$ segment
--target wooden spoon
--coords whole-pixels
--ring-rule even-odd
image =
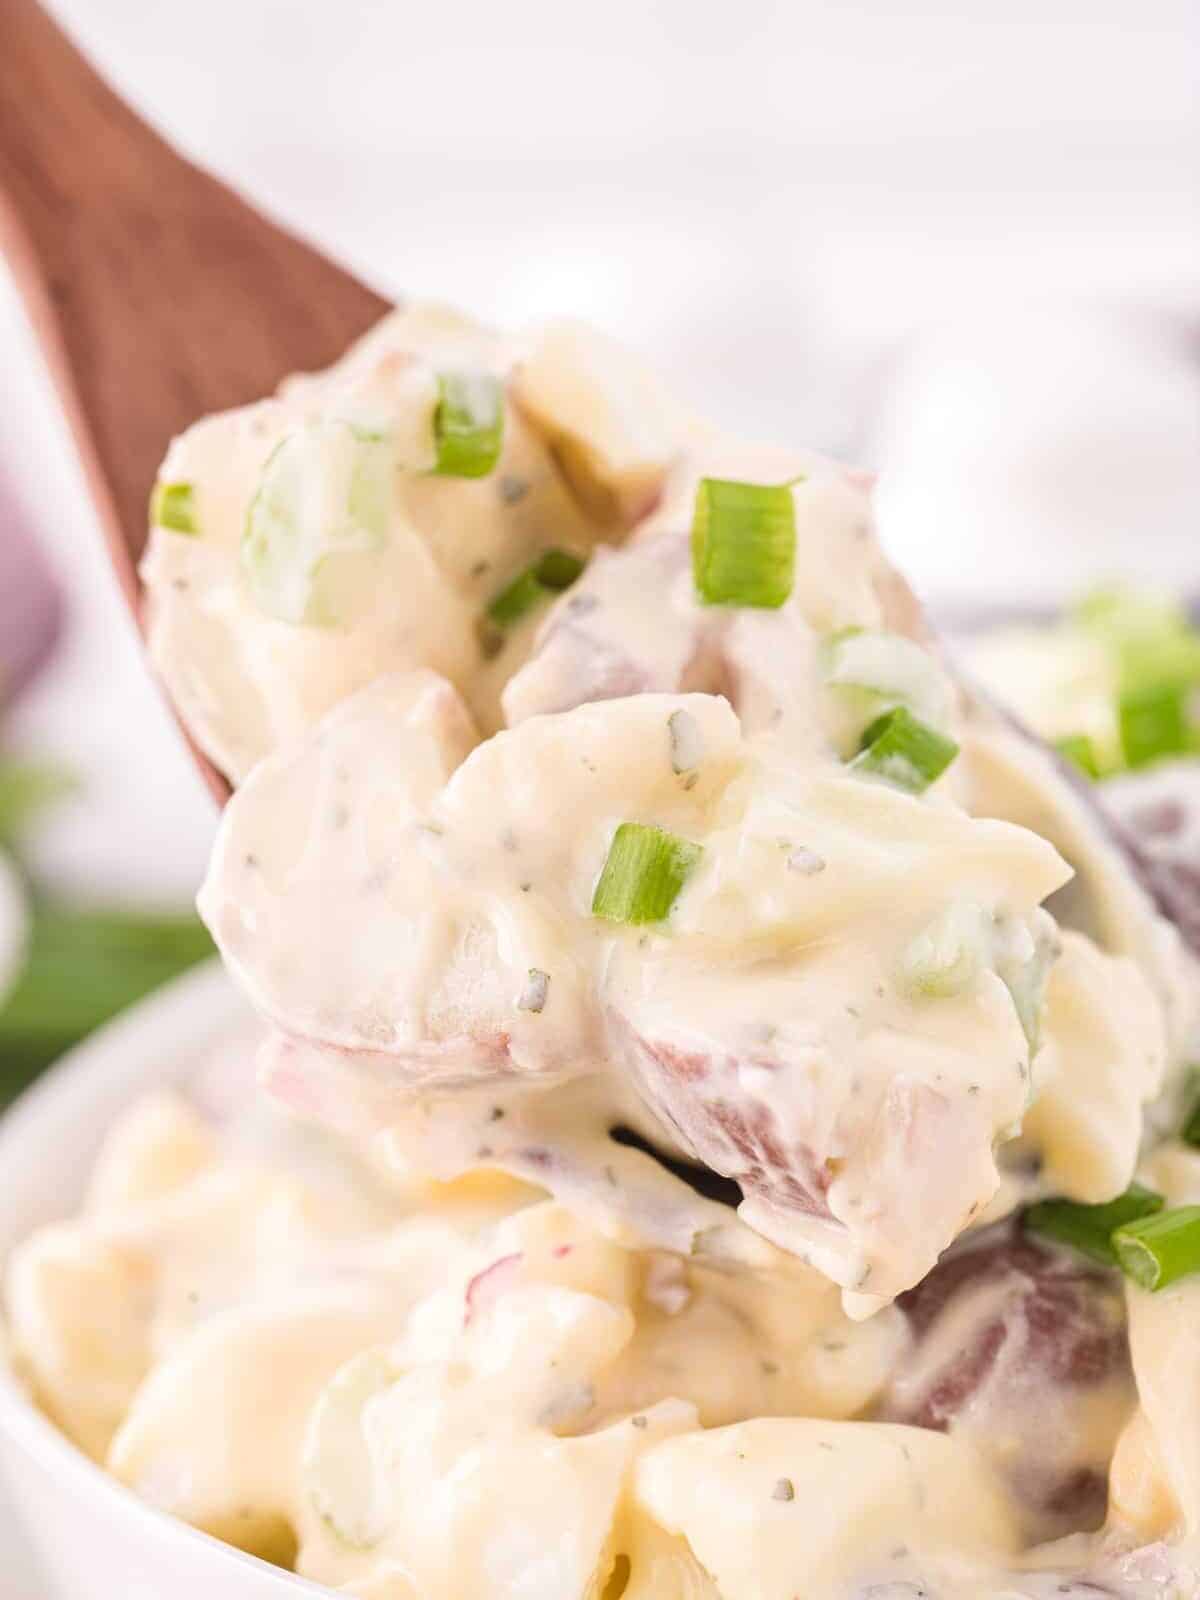
[[[307,244],[270,222],[224,185],[180,156],[114,93],[35,0],[0,0],[0,250],[7,254],[68,417],[119,581],[136,614],[140,606],[137,564],[147,537],[147,504],[155,473],[171,438],[201,415],[263,397],[288,373],[322,368],[389,309],[389,303]],[[197,751],[207,783],[223,801],[229,786]]]

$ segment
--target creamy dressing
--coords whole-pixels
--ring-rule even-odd
[[[1106,1201],[1140,1174],[1175,1199],[1200,1197],[1195,1154],[1153,1143],[1145,1130],[1174,1125],[1199,987],[1183,946],[1111,837],[1053,762],[959,684],[873,538],[869,479],[812,454],[730,441],[688,415],[617,346],[571,323],[504,340],[441,308],[419,307],[388,319],[328,373],[290,381],[276,399],[198,424],[173,445],[160,477],[188,512],[154,529],[145,565],[153,657],[197,741],[235,782],[199,903],[228,964],[269,1023],[257,1067],[271,1103],[324,1128],[321,1159],[300,1158],[297,1127],[250,1143],[167,1096],[136,1106],[109,1136],[81,1216],[38,1233],[12,1260],[7,1297],[15,1354],[40,1403],[84,1449],[145,1497],[211,1532],[363,1600],[1034,1600],[1051,1594],[1150,1600],[1199,1595],[1200,1461],[1179,1386],[1198,1358],[1189,1281],[1157,1297],[1014,1229],[1013,1209],[1038,1194]],[[788,486],[795,578],[777,610],[702,604],[693,577],[690,524],[699,481],[710,477]],[[628,925],[598,914],[597,889],[623,823],[666,830],[689,863],[655,921]],[[920,793],[854,763],[866,730],[897,706],[960,752]],[[503,427],[498,459],[477,478],[437,472],[446,376]],[[1091,662],[1065,712],[1077,733],[1102,664]],[[536,578],[548,551],[587,560],[579,577]]]

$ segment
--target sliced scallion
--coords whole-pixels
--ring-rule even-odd
[[[177,533],[194,536],[200,533],[196,512],[194,485],[187,482],[158,482],[152,492],[150,504],[150,525],[164,528]]]
[[[520,574],[493,598],[487,608],[487,618],[500,629],[512,627],[548,596],[548,591],[539,581],[534,570],[530,568]]]
[[[1112,1244],[1122,1271],[1143,1289],[1157,1291],[1187,1275],[1200,1271],[1200,1205],[1190,1205],[1165,1210],[1119,1227],[1112,1234]]]
[[[1089,1205],[1062,1199],[1052,1199],[1035,1204],[1024,1213],[1022,1221],[1026,1229],[1072,1247],[1096,1261],[1108,1266],[1118,1265],[1113,1239],[1114,1230],[1150,1217],[1162,1211],[1165,1203],[1162,1196],[1134,1182],[1122,1195],[1109,1202]]]
[[[704,477],[697,488],[692,529],[693,574],[696,590],[703,603],[777,609],[785,603],[793,587],[796,533],[793,495],[789,485],[761,485]]]
[[[948,998],[961,994],[972,986],[990,960],[989,931],[983,909],[974,902],[964,901],[952,904],[912,940],[901,958],[901,974],[905,989],[916,998]]]
[[[493,598],[487,608],[487,617],[499,628],[510,628],[542,601],[570,587],[583,572],[585,564],[581,558],[565,550],[553,548],[546,551]]]
[[[557,548],[550,548],[544,552],[535,565],[534,571],[540,583],[552,591],[561,592],[570,587],[583,572],[585,563],[581,558],[570,552]]]
[[[1097,779],[1100,775],[1100,763],[1094,740],[1088,735],[1067,735],[1055,741],[1054,748],[1064,757],[1090,778]]]
[[[1118,703],[1118,717],[1122,748],[1126,764],[1131,768],[1143,766],[1162,758],[1187,752],[1190,746],[1188,703],[1191,690],[1188,684],[1176,681],[1123,692]]]
[[[436,458],[434,472],[441,475],[474,478],[487,476],[496,465],[502,448],[504,418],[502,385],[496,378],[484,373],[445,372],[438,375],[439,400],[434,415]]]
[[[862,692],[876,698],[875,711],[880,712],[890,705],[902,704],[935,727],[943,725],[952,713],[953,693],[947,677],[932,654],[912,639],[888,632],[851,627],[836,632],[825,640],[822,651],[826,682],[837,690]]]
[[[265,461],[258,488],[248,510],[239,553],[241,572],[251,598],[261,612],[282,622],[328,626],[350,621],[368,605],[376,580],[376,562],[388,539],[394,500],[395,460],[390,441],[344,421],[321,421],[305,425],[283,438]]]
[[[1150,689],[1166,684],[1200,684],[1200,633],[1193,625],[1185,608],[1174,600],[1150,594],[1118,589],[1096,591],[1075,609],[1076,622],[1101,642],[1116,666],[1122,693]]]
[[[592,915],[634,926],[666,920],[680,892],[703,854],[702,847],[655,826],[623,822],[616,830],[592,897]]]
[[[863,735],[859,754],[850,762],[850,770],[874,775],[912,793],[921,793],[948,768],[960,751],[957,743],[921,721],[903,706],[892,709],[871,723]]]

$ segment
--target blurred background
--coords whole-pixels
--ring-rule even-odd
[[[964,0],[900,5],[890,0],[611,0],[599,10],[544,0],[421,6],[402,0],[208,0],[202,9],[149,0],[57,0],[52,9],[127,97],[192,155],[386,291],[443,296],[507,324],[565,312],[592,319],[644,350],[701,409],[744,431],[816,445],[880,469],[883,538],[923,592],[950,614],[1060,598],[1103,576],[1200,588],[1200,41],[1194,0]],[[8,1095],[78,1032],[208,949],[188,910],[216,819],[143,663],[107,569],[74,457],[11,282],[0,272],[0,656],[6,700],[0,785],[0,984],[16,982],[0,1012],[0,1096]]]

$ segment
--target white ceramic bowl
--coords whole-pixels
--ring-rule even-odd
[[[0,1562],[1,1600],[224,1600],[295,1600],[329,1593],[234,1550],[145,1505],[80,1454],[33,1406],[0,1361],[0,1473],[39,1566],[37,1584],[8,1589],[8,1551]],[[185,1080],[201,1054],[246,1022],[246,1007],[215,963],[178,980],[101,1031],[70,1054],[0,1119],[0,1258],[37,1225],[73,1213],[102,1134],[119,1110],[152,1084]]]

